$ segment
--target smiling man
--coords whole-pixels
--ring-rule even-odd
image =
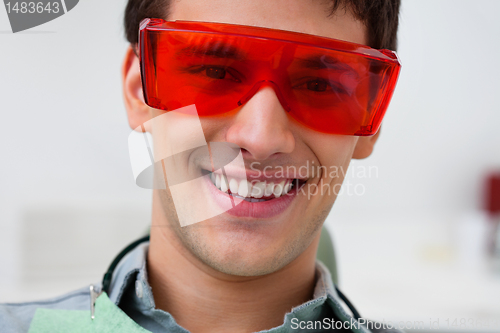
[[[379,126],[393,91],[399,71],[397,57],[391,51],[378,49],[395,49],[400,0],[174,0],[129,0],[125,15],[126,34],[130,44],[123,66],[123,88],[129,123],[132,129],[151,133],[157,178],[165,180],[165,186],[153,189],[153,209],[150,241],[137,246],[123,258],[118,258],[102,288],[105,293],[79,291],[40,305],[36,303],[0,307],[1,332],[42,331],[49,328],[67,333],[73,324],[99,331],[204,332],[252,332],[269,330],[274,332],[323,331],[383,332],[363,319],[356,320],[342,308],[344,296],[337,291],[325,266],[315,260],[322,226],[334,203],[343,180],[342,173],[328,170],[346,170],[352,158],[365,158],[370,155],[377,139]],[[236,151],[241,164],[220,163],[231,151]],[[180,191],[175,179],[199,179]],[[95,303],[95,318],[91,321],[87,302]],[[180,151],[179,145],[193,148]],[[63,314],[58,309],[75,310]]]

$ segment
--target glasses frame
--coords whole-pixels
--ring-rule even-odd
[[[361,44],[320,36],[283,30],[241,25],[209,22],[187,21],[168,21],[156,18],[146,18],[141,21],[139,31],[138,55],[141,63],[141,73],[144,96],[146,104],[154,108],[160,105],[150,98],[146,90],[145,65],[142,55],[145,54],[145,34],[150,32],[161,31],[187,32],[224,35],[233,37],[256,38],[279,42],[290,42],[300,45],[360,56],[374,61],[383,63],[388,66],[390,72],[384,95],[375,111],[370,124],[366,126],[360,126],[360,130],[351,135],[358,136],[370,136],[375,134],[379,128],[395,89],[401,68],[401,62],[396,52],[386,49],[377,49]],[[286,105],[285,110],[289,111]]]

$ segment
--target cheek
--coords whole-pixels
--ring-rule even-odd
[[[356,144],[358,140],[358,137],[348,136],[336,136],[338,137],[329,144],[326,143],[322,146],[321,153],[319,156],[321,164],[327,166],[335,166],[340,167],[347,168],[351,160]]]
[[[227,114],[221,116],[205,117],[200,118],[201,126],[207,142],[214,142],[225,141],[226,133],[230,123],[232,116]]]
[[[359,138],[354,136],[334,135],[319,133],[312,133],[306,138],[304,138],[305,143],[307,144],[315,155],[322,167],[331,168],[347,168],[353,155],[354,149]]]
[[[352,136],[329,135],[319,134],[310,139],[307,144],[315,155],[320,165],[314,170],[316,179],[315,185],[311,185],[311,190],[315,193],[319,194],[317,204],[322,205],[331,205],[341,190],[341,187],[352,157],[354,149],[359,138]]]

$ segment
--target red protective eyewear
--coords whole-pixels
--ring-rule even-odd
[[[395,52],[388,50],[378,50],[362,45],[313,35],[256,27],[216,23],[177,21],[171,22],[160,19],[146,19],[141,22],[139,38],[142,81],[145,100],[149,106],[168,112],[194,103],[200,116],[214,116],[232,111],[245,104],[252,96],[265,87],[271,87],[285,110],[296,120],[310,129],[324,133],[363,136],[374,135],[378,130],[393,93],[401,67]]]

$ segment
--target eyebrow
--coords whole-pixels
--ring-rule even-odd
[[[352,71],[356,72],[354,68],[339,60],[329,56],[323,55],[313,55],[306,58],[299,58],[298,61],[299,65],[305,68],[310,69],[315,69],[319,70],[322,69],[326,69],[342,71]]]
[[[176,55],[181,56],[208,57],[228,59],[241,60],[245,58],[245,54],[239,49],[233,45],[222,42],[212,42],[208,43],[201,43],[185,47],[178,51]]]

